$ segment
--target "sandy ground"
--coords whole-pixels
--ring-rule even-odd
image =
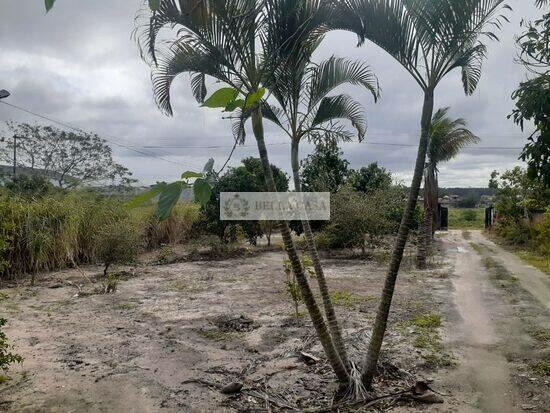
[[[101,282],[88,280],[100,269],[69,270],[42,275],[38,287],[31,288],[24,284],[1,289],[0,314],[8,319],[7,334],[26,361],[10,371],[11,380],[0,385],[0,410],[19,412],[192,412],[274,411],[292,408],[296,411],[328,405],[336,385],[306,316],[293,317],[293,306],[285,291],[281,252],[267,252],[247,258],[235,258],[223,261],[183,262],[166,265],[144,264],[131,269],[113,294],[76,294],[92,292]],[[375,409],[400,411],[465,412],[547,411],[550,378],[536,374],[534,366],[548,358],[548,341],[542,333],[550,331],[548,310],[529,293],[523,282],[506,281],[494,276],[495,269],[484,264],[485,256],[506,257],[500,265],[513,267],[510,257],[477,244],[488,243],[480,233],[453,231],[440,237],[441,252],[432,260],[429,272],[414,271],[407,256],[398,284],[383,354],[383,373],[375,383],[379,393],[393,392],[421,378],[430,381],[432,387],[445,395],[443,404],[425,405],[406,400],[392,400]],[[327,258],[323,259],[329,284],[335,294],[337,309],[353,359],[359,362],[364,354],[385,272],[385,262]],[[239,380],[245,384],[239,395],[225,396],[215,386]],[[442,315],[442,326],[425,330],[413,321],[429,315]],[[321,357],[318,362],[308,366],[300,357],[300,350]]]

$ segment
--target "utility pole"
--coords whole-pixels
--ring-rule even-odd
[[[13,178],[17,177],[16,176],[16,171],[17,153],[16,149],[17,147],[17,135],[14,135],[13,138]]]

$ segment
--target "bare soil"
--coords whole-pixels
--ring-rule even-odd
[[[0,295],[0,315],[8,319],[6,334],[26,361],[10,370],[8,381],[0,385],[0,411],[27,412],[214,412],[303,410],[329,406],[337,386],[306,314],[294,315],[293,304],[286,291],[282,252],[271,251],[238,258],[157,265],[151,255],[143,264],[125,270],[113,294],[97,294],[102,283],[99,266],[40,275],[37,287],[29,287],[26,280],[18,285],[3,286]],[[544,338],[550,329],[547,310],[518,283],[503,286],[490,265],[484,266],[485,250],[476,249],[459,231],[452,231],[438,241],[439,248],[428,271],[413,270],[411,252],[407,254],[398,283],[375,391],[379,395],[406,389],[417,380],[426,380],[434,390],[444,394],[444,404],[421,404],[406,398],[389,398],[373,407],[372,411],[425,411],[436,412],[544,410],[549,405],[549,378],[539,373],[537,367],[548,355],[548,341]],[[359,363],[365,351],[387,265],[381,260],[325,258],[324,265],[352,358]],[[243,382],[243,390],[234,395],[222,395],[220,387],[235,381]],[[306,351],[320,360],[308,363],[299,354]]]

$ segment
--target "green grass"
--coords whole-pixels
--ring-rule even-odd
[[[416,327],[414,331],[414,338],[412,344],[415,348],[422,350],[422,356],[427,364],[436,367],[453,367],[457,365],[457,361],[451,352],[447,351],[443,345],[439,330],[441,326],[442,320],[441,315],[436,313],[425,313],[417,315],[405,323],[405,326],[412,326]]]
[[[550,376],[550,360],[543,360],[533,365],[533,368],[534,372],[542,376]]]
[[[441,315],[432,313],[428,313],[430,314],[426,314],[418,315],[413,318],[412,322],[415,326],[419,327],[428,328],[436,328],[441,326]]]
[[[484,208],[449,208],[448,225],[449,229],[484,229],[485,212]]]
[[[515,252],[521,259],[525,261],[529,264],[550,275],[550,257],[545,257],[532,251],[522,250]]]
[[[350,308],[354,308],[356,305],[376,298],[377,297],[371,296],[361,296],[350,293],[346,291],[335,291],[330,294],[333,304],[339,306],[344,306]]]

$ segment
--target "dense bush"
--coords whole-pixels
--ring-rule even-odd
[[[3,189],[0,194],[0,278],[12,278],[25,273],[33,274],[86,263],[121,263],[130,261],[141,246],[153,248],[163,243],[181,242],[189,238],[194,223],[198,217],[198,207],[190,204],[179,204],[171,218],[160,223],[154,215],[154,208],[141,208],[137,211],[127,209],[122,200],[103,196],[89,191],[74,191],[67,193],[56,193],[37,198],[25,198]]]
[[[169,218],[165,220],[160,221],[155,212],[155,207],[151,206],[136,208],[131,211],[134,221],[144,224],[144,246],[148,249],[154,249],[166,244],[172,244],[185,242],[190,240],[193,236],[195,232],[195,226],[199,220],[200,212],[200,205],[192,203],[179,203],[174,208]]]
[[[140,234],[137,225],[131,221],[129,217],[116,217],[106,221],[103,225],[98,228],[95,237],[94,244],[95,248],[94,253],[96,260],[104,265],[104,276],[107,276],[107,272],[110,266],[114,264],[127,264],[131,263],[136,259],[140,246]]]
[[[0,317],[0,371],[7,371],[10,364],[17,363],[21,363],[24,359],[19,355],[12,352],[13,346],[9,344],[8,340],[5,334],[2,330],[7,321]],[[0,384],[2,381],[3,376],[0,375]]]
[[[3,179],[5,188],[12,193],[21,196],[26,197],[39,198],[49,194],[61,191],[51,183],[47,177],[40,175],[30,175],[25,174]]]
[[[331,219],[329,224],[325,227],[317,238],[321,245],[326,245],[330,248],[354,248],[359,247],[363,249],[368,245],[375,248],[380,242],[383,236],[396,234],[402,217],[406,194],[403,188],[395,187],[374,191],[368,195],[356,191],[349,187],[345,187],[331,197]],[[421,219],[421,212],[418,207],[414,214],[413,229],[417,229]]]

